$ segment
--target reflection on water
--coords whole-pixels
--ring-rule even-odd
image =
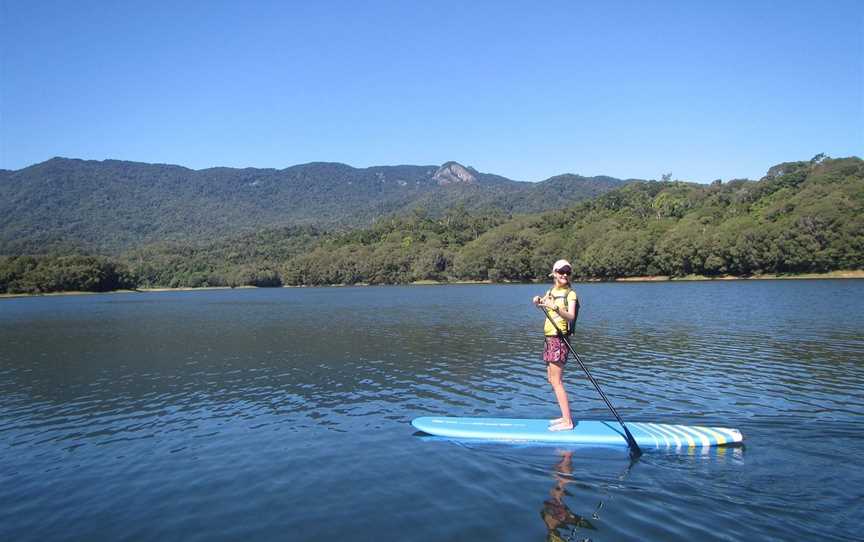
[[[544,536],[591,540],[854,539],[861,523],[864,476],[855,466],[864,451],[864,281],[764,282],[576,285],[583,304],[573,344],[624,420],[738,427],[747,436],[746,448],[648,453],[625,477],[627,450],[481,445],[413,439],[410,418],[423,415],[553,418],[557,415],[540,358],[542,323],[529,301],[542,285],[250,290],[0,299],[0,540],[196,540],[277,539],[316,540],[349,536],[360,541],[387,538],[396,516],[410,540],[536,540]],[[574,365],[564,375],[575,418],[612,419],[606,407]]]
[[[550,491],[550,498],[544,501],[541,516],[547,530],[547,540],[554,541],[573,540],[579,530],[596,530],[593,524],[585,518],[572,512],[566,503],[565,497],[573,497],[566,489],[567,485],[575,482],[572,465],[572,451],[563,450],[559,452],[561,459],[557,465],[553,476],[555,483]],[[592,518],[599,519],[599,512],[603,505],[602,500],[592,514]],[[587,538],[583,540],[591,540]]]

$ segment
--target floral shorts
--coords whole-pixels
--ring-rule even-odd
[[[569,350],[565,342],[562,338],[555,336],[546,336],[543,354],[543,359],[547,364],[552,363],[560,367],[564,367],[566,364]]]

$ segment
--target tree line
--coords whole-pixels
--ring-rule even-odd
[[[118,288],[359,284],[400,284],[426,280],[445,281],[475,280],[502,281],[545,281],[550,263],[564,256],[572,261],[577,279],[608,279],[654,275],[683,276],[696,274],[708,276],[819,272],[843,269],[864,269],[864,161],[858,158],[832,159],[820,155],[809,161],[783,163],[772,168],[761,181],[736,180],[702,185],[669,180],[632,183],[581,204],[539,214],[511,216],[500,210],[474,211],[458,205],[437,216],[418,208],[406,215],[382,217],[370,227],[340,232],[301,227],[262,230],[204,244],[168,243],[147,246],[114,257],[62,255],[0,257],[0,292],[99,291]]]

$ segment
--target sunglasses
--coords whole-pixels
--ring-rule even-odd
[[[561,268],[563,269],[555,270],[555,273],[562,275],[570,275],[571,273],[571,269],[567,268]]]

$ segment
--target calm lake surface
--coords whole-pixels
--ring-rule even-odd
[[[540,360],[542,316],[529,302],[543,285],[260,289],[0,299],[0,540],[558,540],[862,540],[864,504],[864,280],[576,284],[583,304],[574,345],[625,420],[738,427],[745,435],[746,446],[701,452],[651,451],[632,464],[625,449],[454,442],[415,435],[409,420],[420,415],[555,417],[558,412]],[[576,419],[613,419],[573,362],[565,377]]]

